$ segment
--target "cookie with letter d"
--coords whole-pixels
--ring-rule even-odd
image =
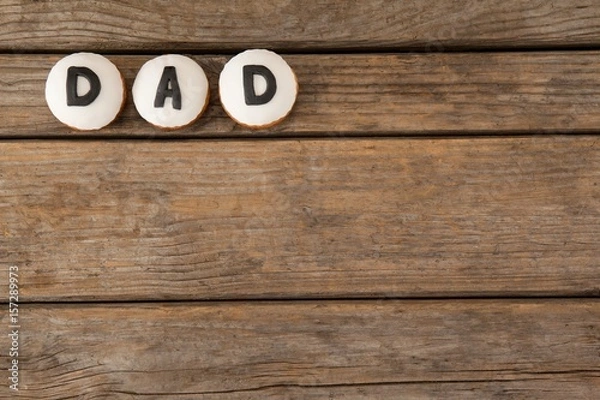
[[[246,51],[235,56],[224,66],[219,79],[219,93],[222,105],[228,115],[239,124],[255,129],[270,127],[282,121],[291,111],[296,100],[298,89],[298,82],[292,69],[282,57],[272,51],[260,49]]]
[[[84,131],[101,129],[114,121],[122,109],[125,102],[126,92],[122,75],[113,63],[101,55],[90,53],[75,53],[61,59],[53,66],[47,78],[45,90],[45,95],[48,106],[55,117],[63,123],[75,129]]]
[[[178,129],[190,125],[201,116],[209,102],[209,82],[202,68],[192,59],[182,55],[171,54],[157,57],[145,63],[139,71],[135,79],[132,90],[135,107],[142,118],[156,126],[167,130]]]

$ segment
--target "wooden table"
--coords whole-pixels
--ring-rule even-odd
[[[592,0],[370,1],[107,1],[99,2],[2,0],[0,4],[0,297],[4,302],[0,328],[1,398],[46,399],[219,399],[597,399],[600,392],[600,26],[600,4]],[[190,54],[208,73],[213,93],[206,116],[189,128],[172,132],[156,130],[138,116],[129,98],[121,117],[109,127],[92,133],[73,132],[53,118],[42,95],[48,71],[62,55],[87,50],[104,54],[123,71],[129,89],[140,66],[158,53]],[[224,63],[237,51],[266,47],[281,53],[296,71],[301,89],[294,112],[280,125],[260,132],[243,129],[226,116],[217,98],[217,79]],[[10,355],[9,273],[18,270],[18,357]],[[11,362],[19,364],[19,391],[9,390]]]

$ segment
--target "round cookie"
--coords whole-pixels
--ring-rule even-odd
[[[209,82],[202,68],[191,58],[180,55],[169,54],[157,57],[145,63],[139,71],[135,79],[132,90],[134,103],[139,115],[153,125],[165,129],[177,129],[190,125],[200,117],[208,105],[209,95]]]
[[[261,49],[253,49],[240,53],[229,60],[224,67],[219,77],[219,92],[222,105],[228,115],[238,123],[249,128],[258,129],[272,126],[283,120],[291,111],[296,99],[298,91],[298,82],[292,69],[282,57],[272,51]]]
[[[122,109],[125,102],[126,93],[123,77],[115,65],[106,58],[100,55],[91,53],[75,53],[61,59],[53,66],[47,78],[45,90],[45,96],[49,108],[56,118],[72,128],[84,131],[101,129],[114,121]]]

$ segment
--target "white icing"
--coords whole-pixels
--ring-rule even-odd
[[[265,93],[267,89],[267,81],[263,76],[259,75],[255,75],[253,78],[253,83],[256,95],[259,96]]]
[[[188,125],[200,117],[208,102],[209,86],[208,80],[202,68],[193,60],[185,56],[171,54],[157,57],[145,63],[139,71],[135,79],[132,90],[134,103],[137,110],[141,117],[152,124],[163,128],[174,129]],[[158,86],[166,66],[172,66],[176,68],[177,79],[181,93],[181,109],[172,108],[172,97],[167,97],[163,107],[155,107],[154,103]]]
[[[46,82],[45,95],[48,106],[56,118],[66,125],[79,130],[97,130],[111,123],[118,115],[124,102],[125,92],[122,76],[116,66],[110,61],[101,55],[89,53],[76,53],[65,57],[57,62],[50,71]],[[86,106],[68,106],[66,89],[67,75],[68,68],[73,66],[86,67],[92,70],[100,79],[101,89],[99,95],[92,103]],[[84,95],[90,88],[89,82],[83,78],[78,78],[77,95]]]
[[[78,80],[77,91],[77,95],[79,96],[83,96],[91,89],[91,85],[87,79],[80,79]]]
[[[246,51],[237,55],[227,62],[220,75],[219,84],[219,90],[221,102],[225,110],[231,118],[243,125],[257,128],[271,125],[283,119],[291,110],[296,100],[298,89],[296,77],[293,71],[284,59],[272,51],[260,49]],[[246,105],[243,81],[243,69],[244,65],[262,65],[268,68],[274,75],[277,83],[277,90],[274,97],[267,104],[257,105]],[[256,96],[264,93],[266,89],[266,81],[261,75],[254,75],[254,81]]]

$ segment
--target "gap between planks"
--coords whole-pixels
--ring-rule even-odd
[[[459,297],[454,296],[422,297],[307,297],[289,298],[277,297],[246,298],[240,297],[234,298],[212,299],[208,298],[195,300],[187,299],[172,299],[160,300],[144,299],[138,300],[134,299],[112,300],[79,300],[21,301],[17,304],[31,306],[61,306],[70,305],[82,307],[90,306],[91,307],[104,305],[109,306],[121,306],[184,305],[192,305],[229,304],[259,304],[282,303],[286,302],[292,304],[327,302],[362,303],[372,302],[376,304],[388,302],[404,302],[408,304],[412,302],[445,301],[450,302],[473,301],[545,301],[566,300],[577,301],[596,300],[600,298],[600,292],[592,292],[582,295],[573,295],[569,294],[552,296],[534,295],[507,296],[497,295],[490,297],[477,296]],[[2,299],[0,305],[7,305],[6,299]]]

